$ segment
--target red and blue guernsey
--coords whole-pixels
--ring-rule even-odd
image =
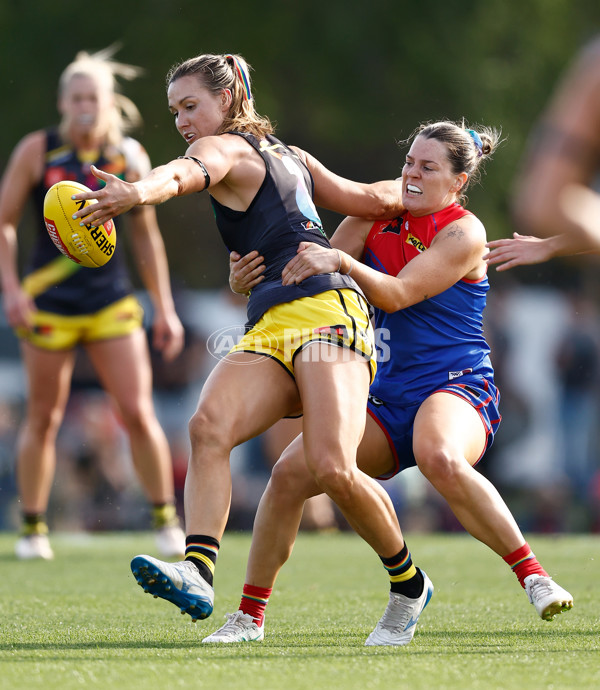
[[[493,370],[489,356],[490,349],[483,335],[483,316],[489,284],[487,275],[476,281],[462,279],[440,294],[393,313],[375,309],[376,340],[378,351],[378,371],[369,393],[384,401],[405,405],[419,403],[439,387],[454,381],[460,383],[461,377],[481,376],[487,379],[493,379]],[[378,221],[372,227],[366,240],[363,261],[375,270],[395,276],[414,258],[429,248],[437,233],[453,221],[471,213],[456,202],[437,213],[415,218],[409,212],[391,221]]]

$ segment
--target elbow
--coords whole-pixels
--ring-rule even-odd
[[[373,306],[382,311],[389,314],[396,312],[403,308],[406,305],[400,304],[400,300],[396,299],[393,295],[391,296],[388,295],[384,298],[373,303]]]
[[[179,175],[175,175],[173,181],[173,196],[179,197],[185,195],[188,191],[185,183],[183,178]]]
[[[382,220],[395,218],[401,214],[403,210],[403,207],[401,203],[401,197],[390,195],[383,199],[379,199],[376,205],[376,215],[374,215],[374,219]]]
[[[512,220],[519,233],[525,235],[532,235],[540,237],[556,234],[560,229],[562,215],[558,203],[559,190],[541,182],[539,184],[523,183],[522,188],[514,197],[511,209]]]
[[[403,307],[393,302],[387,302],[381,309],[386,313],[391,314],[396,312],[402,309]]]
[[[401,188],[395,186],[391,188],[387,186],[383,190],[377,182],[371,189],[371,199],[370,203],[371,211],[369,217],[375,220],[379,220],[395,218],[402,213],[403,209],[401,198]]]
[[[552,234],[551,229],[553,219],[546,209],[538,207],[521,202],[517,202],[512,209],[512,220],[515,227],[520,234],[525,235],[542,236]]]

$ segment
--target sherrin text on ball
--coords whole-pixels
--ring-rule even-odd
[[[82,266],[95,268],[106,264],[113,254],[116,243],[116,228],[112,219],[97,228],[88,224],[80,225],[81,220],[72,218],[73,214],[82,208],[92,205],[96,200],[73,200],[71,196],[91,191],[88,187],[74,181],[63,180],[52,185],[47,192],[44,201],[44,221],[50,237],[57,248],[67,257]]]

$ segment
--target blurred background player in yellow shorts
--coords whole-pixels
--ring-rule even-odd
[[[148,346],[142,324],[142,309],[136,298],[125,266],[122,242],[118,244],[113,259],[101,268],[83,268],[65,257],[54,247],[44,227],[42,207],[46,190],[58,180],[74,180],[94,189],[99,185],[90,171],[91,163],[128,181],[140,178],[151,168],[143,146],[123,133],[142,120],[133,102],[115,91],[117,75],[132,80],[139,72],[138,68],[112,61],[113,48],[94,54],[80,53],[61,75],[58,90],[59,126],[36,131],[25,136],[15,148],[5,172],[0,193],[0,265],[5,312],[9,323],[20,337],[28,388],[26,415],[19,434],[17,454],[17,481],[23,518],[22,533],[15,547],[18,558],[52,558],[46,515],[56,464],[56,438],[69,396],[77,345],[83,346],[103,388],[110,395],[128,435],[134,467],[153,510],[157,547],[162,555],[169,558],[184,554],[185,542],[175,508],[171,458],[168,443],[156,417],[152,399],[152,377]],[[129,219],[133,252],[153,304],[153,344],[168,361],[178,355],[183,346],[183,328],[175,312],[164,246],[153,207],[133,210]],[[36,238],[23,282],[19,281],[17,263],[17,228],[29,197],[35,204],[38,224]]]

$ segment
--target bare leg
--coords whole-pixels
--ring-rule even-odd
[[[305,502],[309,497],[322,493],[304,460],[303,439],[301,434],[288,447],[273,469],[272,475],[258,506],[253,528],[253,537],[247,567],[245,583],[269,588],[273,586],[279,571],[291,554],[299,528]]]
[[[305,501],[321,492],[304,459],[303,440],[301,436],[293,440],[273,469],[272,475],[259,504],[254,524],[245,583],[271,589],[281,568],[291,555],[297,534]],[[393,470],[394,462],[387,440],[379,427],[371,417],[367,417],[365,432],[358,449],[358,464],[360,469],[371,476],[378,476]]]
[[[302,431],[302,417],[292,419],[281,419],[263,434],[264,444],[264,449],[269,467],[273,467],[285,449]],[[333,504],[330,498],[323,492],[308,499],[305,503],[300,526],[300,530],[318,530],[336,527],[336,518]]]
[[[317,483],[334,501],[355,531],[382,557],[391,557],[400,552],[404,544],[397,518],[389,496],[380,485],[357,468],[356,452],[365,428],[367,395],[369,383],[368,368],[364,360],[357,357],[349,361],[349,351],[323,344],[313,344],[298,355],[295,367],[297,381],[304,407],[304,449],[307,464]]]
[[[124,337],[94,342],[86,345],[86,351],[105,389],[113,398],[129,436],[133,463],[148,498],[153,504],[174,503],[174,487],[171,455],[167,439],[156,417],[152,397],[152,374],[147,344],[144,332],[140,330]]]
[[[473,536],[488,546],[500,556],[508,555],[524,544],[525,540],[513,516],[498,492],[490,482],[472,467],[482,453],[485,442],[485,431],[479,415],[468,403],[453,395],[442,392],[431,396],[422,405],[415,420],[414,429],[414,450],[419,468],[423,474],[441,494],[465,529]]]
[[[196,412],[190,422],[191,454],[185,486],[186,527],[188,534],[208,535],[220,540],[225,529],[229,513],[231,497],[231,481],[229,457],[232,448],[262,432],[283,416],[299,411],[299,398],[295,382],[281,366],[267,357],[258,358],[252,353],[235,353],[220,361],[205,383]]]
[[[70,391],[70,384],[74,363],[74,351],[49,351],[37,348],[24,342],[22,346],[23,359],[27,373],[28,385],[27,412],[18,439],[17,480],[23,513],[46,513],[56,466],[56,436],[63,418]]]

